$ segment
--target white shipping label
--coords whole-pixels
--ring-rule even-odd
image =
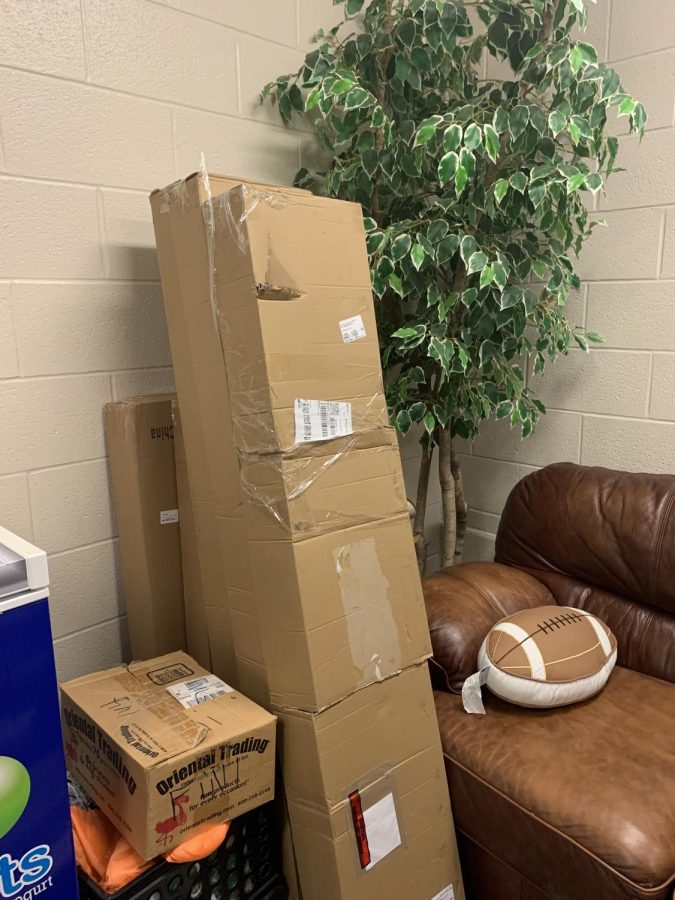
[[[366,867],[367,872],[402,844],[393,794],[389,793],[371,807],[363,810],[363,815],[370,857],[370,862]]]
[[[177,508],[172,510],[166,510],[160,511],[160,523],[161,525],[177,523],[179,520],[179,512]]]
[[[454,900],[454,889],[452,884],[450,884],[431,899],[432,900]]]
[[[325,440],[352,434],[352,416],[351,403],[347,402],[315,400],[296,399],[294,408],[295,414],[295,437],[296,443],[301,443]]]
[[[361,314],[338,322],[344,343],[348,343],[360,340],[366,336],[366,330]]]
[[[233,691],[233,688],[214,675],[207,675],[168,687],[167,691],[186,708],[190,708]]]

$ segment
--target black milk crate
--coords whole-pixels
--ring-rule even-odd
[[[273,801],[232,821],[226,840],[219,849],[204,860],[181,864],[172,864],[162,860],[114,895],[105,893],[80,871],[80,900],[286,900],[288,893],[282,873],[281,854],[281,835],[277,803]]]

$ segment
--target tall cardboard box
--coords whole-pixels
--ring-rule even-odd
[[[186,643],[188,653],[207,669],[211,669],[211,657],[203,582],[199,557],[199,546],[194,515],[192,492],[183,438],[179,407],[176,398],[172,402],[172,416],[174,431],[174,439],[177,497],[179,514],[181,555],[185,611]]]
[[[357,204],[242,185],[213,199],[212,239],[213,293],[229,391],[233,442],[238,452],[257,610],[272,707],[317,712],[366,686],[425,660],[430,654],[430,640],[410,529],[398,445],[387,418],[362,214]],[[355,338],[344,324],[358,322]]]
[[[149,395],[107,405],[105,412],[107,438],[122,566],[122,576],[132,653],[135,659],[147,659],[186,648],[186,633],[174,450],[174,431],[172,413],[172,395]]]

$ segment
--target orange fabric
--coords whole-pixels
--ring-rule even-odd
[[[96,884],[108,893],[116,893],[153,865],[157,860],[144,861],[129,843],[99,810],[92,810],[70,807],[77,864]],[[202,859],[214,852],[225,840],[229,827],[228,822],[210,826],[182,843],[163,856],[171,863],[184,863]]]
[[[116,892],[153,865],[153,861],[146,862],[140,856],[99,810],[88,810],[71,806],[71,819],[73,827],[76,860],[79,866],[91,879],[108,893]]]
[[[173,863],[182,863],[195,861],[205,858],[218,849],[225,839],[229,829],[229,822],[211,826],[188,839],[164,855],[167,861]]]

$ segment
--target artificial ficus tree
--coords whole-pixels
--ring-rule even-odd
[[[443,506],[442,565],[461,560],[467,511],[455,438],[472,439],[487,418],[507,419],[528,438],[545,409],[524,375],[529,367],[536,374],[575,342],[584,350],[602,338],[565,319],[565,304],[570,290],[580,286],[574,263],[597,221],[588,209],[615,167],[619,141],[605,132],[609,113],[627,117],[631,131],[644,132],[645,108],[624,91],[618,73],[599,62],[595,48],[573,36],[586,22],[585,0],[370,0],[333,0],[344,5],[344,22],[316,36],[318,44],[295,75],[285,75],[265,87],[286,123],[295,115],[310,118],[327,161],[323,172],[298,171],[295,183],[321,193],[358,202],[363,206],[388,404],[392,421],[402,434],[421,422],[421,457],[414,529],[420,567],[425,565],[424,519],[432,458],[437,447]]]

